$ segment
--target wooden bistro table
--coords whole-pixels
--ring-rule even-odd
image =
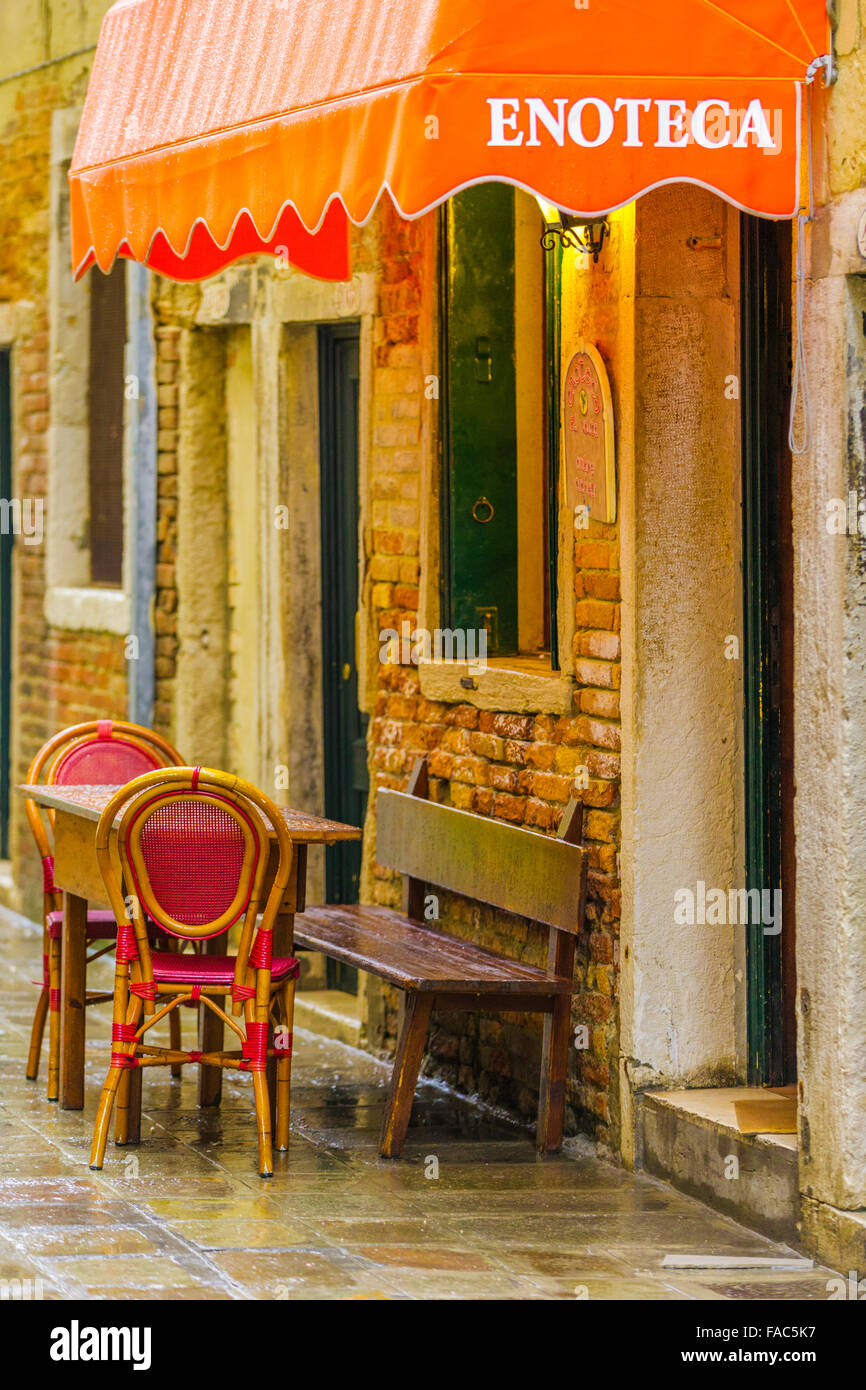
[[[84,1068],[86,973],[86,927],[88,903],[109,906],[95,852],[95,830],[103,810],[118,788],[113,786],[22,785],[17,788],[22,795],[54,813],[54,882],[63,892],[63,934],[62,938],[60,1104],[65,1109],[82,1109],[84,1102]],[[274,955],[292,955],[294,914],[305,910],[307,846],[311,844],[329,844],[360,839],[363,832],[358,828],[283,807],[282,813],[294,848],[291,873],[274,928]],[[200,1051],[210,1051],[222,1048],[223,1022],[209,1010],[199,1012]],[[222,1073],[220,1067],[199,1067],[199,1105],[219,1103]],[[275,836],[263,891],[267,892],[276,868]],[[204,948],[219,949],[216,943],[205,941]]]

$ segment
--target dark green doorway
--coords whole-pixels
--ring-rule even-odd
[[[448,468],[444,498],[444,550],[442,574],[447,600],[444,609],[453,627],[470,633],[486,628],[490,656],[518,651],[517,466],[514,191],[509,185],[490,183],[473,187],[451,198],[444,209],[443,263],[443,367]]]
[[[793,558],[791,504],[791,460],[787,437],[790,394],[791,317],[791,225],[743,215],[741,219],[741,384],[743,519],[746,887],[781,894],[781,932],[765,932],[765,922],[746,927],[749,1083],[780,1086],[796,1080],[796,1012],[795,857],[793,818]]]
[[[486,632],[486,654],[496,659],[517,656],[544,657],[557,668],[556,639],[560,264],[560,252],[542,250],[543,221],[536,200],[506,184],[488,183],[469,188],[449,199],[440,214],[440,351],[442,407],[439,414],[441,486],[440,620],[456,641],[456,659],[475,656]]]
[[[367,716],[359,710],[356,641],[359,518],[358,427],[360,361],[359,325],[352,323],[319,327],[320,462],[325,816],[355,825],[363,825],[368,791],[366,744]],[[356,842],[329,847],[326,856],[325,898],[328,903],[357,903],[361,868],[361,844]],[[328,987],[357,993],[357,971],[328,959]]]
[[[3,524],[0,528],[0,860],[9,858],[11,684],[12,578],[12,552],[14,537],[11,522],[11,507],[2,510]],[[10,351],[0,349],[0,501],[12,502],[12,460]]]

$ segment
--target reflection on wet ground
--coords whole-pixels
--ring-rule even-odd
[[[827,1299],[828,1270],[748,1268],[757,1257],[791,1261],[792,1253],[649,1178],[633,1175],[595,1158],[568,1154],[541,1161],[526,1133],[427,1083],[420,1091],[403,1160],[381,1161],[376,1151],[389,1068],[361,1053],[309,1034],[296,1032],[291,1150],[275,1156],[276,1176],[265,1183],[258,1176],[249,1082],[226,1073],[221,1108],[201,1110],[196,1105],[196,1068],[188,1067],[180,1083],[161,1070],[145,1073],[141,1146],[121,1149],[110,1143],[101,1175],[87,1167],[94,1112],[110,1049],[110,1007],[89,1010],[85,1112],[67,1112],[44,1100],[44,1085],[25,1082],[24,1065],[36,993],[30,982],[42,952],[38,931],[0,909],[0,945],[6,967],[0,1005],[0,1293],[16,1296],[18,1284],[47,1298],[160,1299]],[[737,1256],[741,1268],[663,1270],[666,1252]],[[182,1023],[188,1037],[194,1021],[187,1011]],[[110,988],[111,964],[99,966]]]

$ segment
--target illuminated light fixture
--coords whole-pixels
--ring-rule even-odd
[[[541,238],[541,245],[546,250],[552,250],[558,241],[561,245],[592,256],[593,262],[597,262],[609,229],[605,218],[586,219],[564,212],[538,195],[537,199],[544,221],[544,231]]]

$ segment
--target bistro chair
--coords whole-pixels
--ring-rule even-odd
[[[101,1170],[112,1111],[117,1097],[118,1142],[124,1142],[130,1069],[188,1062],[251,1073],[257,1119],[259,1171],[264,1178],[273,1174],[270,1101],[266,1073],[268,1057],[276,1059],[276,1148],[288,1149],[294,992],[300,964],[293,958],[273,958],[273,926],[289,879],[293,848],[283,816],[268,796],[241,778],[207,768],[184,768],[148,773],[118,791],[102,812],[96,835],[96,856],[118,924],[111,1061],[96,1116],[90,1167]],[[187,1003],[211,1010],[238,1038],[241,1050],[200,1052],[152,1046],[146,1036],[154,1024]],[[196,944],[221,936],[240,923],[238,954],[183,954],[153,950],[145,925],[146,917],[163,933]],[[272,832],[276,842],[276,872],[265,893],[270,875]],[[268,1046],[271,1020],[279,1025],[272,1048]],[[110,850],[115,833],[120,876]]]
[[[78,724],[59,732],[40,749],[28,769],[27,784],[76,785],[120,785],[141,774],[168,766],[183,766],[181,755],[159,734],[130,722],[102,720]],[[41,990],[33,1022],[26,1072],[27,1080],[37,1080],[46,1018],[49,1022],[48,1100],[56,1101],[59,1095],[61,958],[63,922],[62,893],[54,884],[54,861],[52,852],[53,812],[46,812],[47,826],[36,803],[27,799],[26,812],[43,866],[43,965]],[[114,911],[88,908],[87,940],[110,942],[88,957],[88,964],[111,949],[117,930]],[[112,999],[111,993],[88,992],[87,1005]],[[174,1019],[173,1028],[178,1029],[180,1020]],[[179,1030],[173,1041],[180,1042]]]

